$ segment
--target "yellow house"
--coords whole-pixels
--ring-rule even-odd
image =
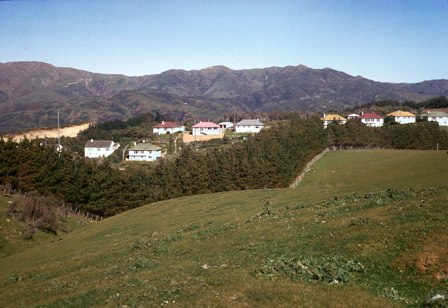
[[[416,116],[412,113],[405,111],[397,110],[397,111],[387,114],[387,116],[394,117],[394,119],[397,123],[402,124],[416,123]]]
[[[331,114],[325,115],[324,113],[324,117],[320,119],[323,121],[324,128],[328,128],[326,127],[331,123],[336,122],[340,124],[345,124],[347,121],[347,119],[337,114]]]

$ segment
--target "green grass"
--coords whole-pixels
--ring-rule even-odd
[[[249,190],[188,197],[165,201],[132,210],[67,234],[62,240],[44,243],[9,257],[0,259],[0,306],[48,306],[52,307],[177,305],[184,306],[348,306],[361,307],[421,305],[431,296],[438,293],[448,295],[446,280],[433,278],[448,265],[444,247],[448,247],[447,208],[448,155],[443,152],[427,151],[342,151],[329,153],[316,163],[297,189]],[[433,262],[425,263],[425,271],[418,267],[430,251],[433,255]],[[362,264],[362,270],[355,264]]]
[[[25,223],[18,220],[7,215],[6,211],[12,201],[19,197],[7,196],[0,195],[0,263],[2,258],[16,254],[20,252],[39,245],[45,243],[62,239],[67,234],[59,230],[57,235],[39,230],[32,236],[32,239],[26,239],[26,227]],[[76,230],[81,228],[90,222],[86,219],[81,217],[76,217],[72,215],[69,215],[64,223],[65,230]]]

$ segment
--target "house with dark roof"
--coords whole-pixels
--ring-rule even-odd
[[[96,140],[90,139],[92,140],[87,141],[84,147],[84,149],[85,157],[94,158],[107,157],[112,154],[115,150],[119,148],[119,143],[114,143],[114,141],[110,140]]]
[[[162,122],[158,124],[153,127],[153,133],[156,134],[160,135],[163,134],[172,134],[178,132],[184,132],[185,130],[185,126],[182,125],[177,123],[172,122],[168,122],[162,121]]]
[[[130,148],[128,152],[129,160],[132,161],[154,161],[162,157],[162,155],[161,148],[155,145],[153,145],[149,143],[139,143]]]
[[[263,129],[265,125],[265,124],[259,121],[259,119],[244,119],[235,124],[235,132],[238,133],[259,133],[261,129]]]
[[[192,134],[196,136],[203,135],[219,135],[223,133],[223,129],[217,124],[213,122],[200,122],[192,126]]]
[[[360,117],[361,122],[368,126],[375,127],[382,127],[384,124],[384,117],[381,116],[375,113],[362,113]]]
[[[421,118],[428,121],[434,121],[438,122],[440,126],[448,126],[448,114],[444,112],[440,111],[433,111],[427,110],[427,111],[421,114],[420,117]]]

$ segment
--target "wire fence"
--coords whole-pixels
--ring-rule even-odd
[[[100,221],[103,220],[103,216],[98,215],[84,210],[79,209],[70,204],[65,204],[67,203],[63,202],[61,204],[57,206],[60,209],[72,215],[89,219],[96,221]],[[20,189],[12,189],[11,187],[5,186],[0,186],[0,191],[2,191],[4,196],[24,197],[22,198],[28,197],[29,193]]]

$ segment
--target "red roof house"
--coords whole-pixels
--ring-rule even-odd
[[[170,134],[178,132],[184,132],[185,130],[185,126],[182,125],[177,123],[172,122],[168,122],[162,121],[162,122],[154,126],[153,127],[153,133],[156,134]]]
[[[222,130],[218,124],[211,122],[200,122],[192,126],[192,134],[195,135],[218,135],[222,133]]]
[[[381,116],[375,113],[364,113],[359,117],[361,121],[361,122],[367,125],[368,126],[376,127],[380,127],[383,126],[384,122],[384,118]]]

